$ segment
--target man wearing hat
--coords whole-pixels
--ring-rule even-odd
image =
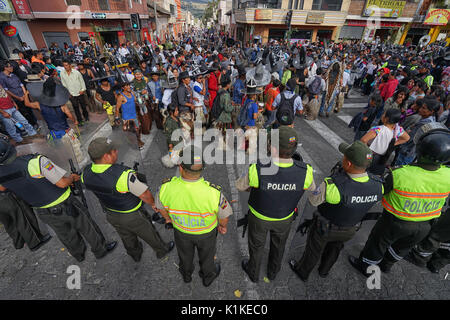
[[[184,148],[180,155],[181,164],[179,166],[181,177],[175,177],[165,180],[161,186],[156,197],[156,206],[167,222],[173,224],[175,241],[179,258],[179,270],[185,283],[191,282],[194,269],[193,261],[196,247],[198,252],[200,268],[199,275],[202,279],[205,287],[210,286],[220,273],[220,264],[214,262],[215,258],[217,233],[226,234],[229,217],[232,213],[231,206],[221,191],[221,187],[204,180],[202,173],[204,166],[201,149],[191,145]]]
[[[140,238],[152,247],[159,260],[168,254],[174,247],[173,241],[166,243],[162,240],[152,223],[148,218],[149,214],[143,206],[144,202],[155,208],[154,198],[147,185],[139,180],[134,170],[122,165],[116,164],[118,157],[117,146],[109,138],[101,137],[93,140],[88,147],[88,152],[93,163],[84,169],[81,179],[85,186],[97,196],[106,214],[107,221],[114,227],[119,234],[128,253],[136,263],[140,261],[143,250],[142,243],[137,239]]]
[[[28,76],[27,85],[28,91],[25,97],[25,105],[31,108],[40,110],[42,116],[46,122],[49,132],[49,136],[51,140],[56,141],[60,140],[64,143],[70,145],[74,152],[78,163],[83,163],[84,157],[80,142],[75,134],[74,130],[70,128],[67,119],[69,119],[77,126],[78,122],[66,105],[69,99],[70,94],[67,89],[58,83],[53,77],[49,78],[44,82],[35,76]],[[30,95],[34,102],[30,101]]]
[[[238,73],[238,77],[235,81],[233,85],[233,93],[232,102],[234,106],[240,106],[242,103],[243,96],[243,92],[245,89],[246,70],[245,69],[243,65],[238,65],[237,67]]]
[[[160,77],[160,71],[151,71],[151,81],[148,82],[147,87],[149,94],[150,101],[151,107],[151,112],[149,112],[151,116],[150,121],[154,119],[158,129],[163,129],[162,121],[161,116],[160,110],[162,106],[162,101],[163,95]],[[150,126],[151,129],[151,123]]]
[[[195,108],[194,113],[195,111],[195,120],[201,122],[203,126],[206,122],[206,120],[204,111],[205,105],[206,86],[205,81],[206,83],[205,73],[198,68],[193,71],[197,71],[194,75],[195,81],[192,86],[193,94],[193,101]]]
[[[163,94],[162,101],[163,107],[161,113],[165,119],[168,115],[168,108],[171,103],[171,97],[174,90],[178,87],[178,83],[177,80],[171,71],[170,70],[168,71],[167,80],[162,80],[161,87],[164,89]]]
[[[90,244],[91,250],[97,259],[102,258],[116,247],[116,241],[107,243],[99,227],[91,217],[87,208],[73,195],[70,186],[81,178],[76,174],[69,174],[46,157],[39,154],[32,154],[17,156],[16,149],[12,147],[7,149],[0,160],[0,190],[9,190],[29,204],[35,211],[41,220],[52,228],[62,243],[77,261],[82,262],[85,258],[86,245],[84,239]]]
[[[282,125],[279,129],[279,141],[271,141],[270,146],[272,161],[268,164],[263,164],[259,162],[250,166],[246,175],[242,177],[236,182],[236,186],[239,191],[250,191],[248,221],[248,242],[250,258],[242,260],[242,267],[252,282],[257,282],[259,278],[260,268],[264,251],[266,235],[270,232],[270,249],[267,270],[267,276],[270,280],[274,280],[281,267],[282,260],[291,225],[295,218],[298,203],[305,190],[314,190],[313,170],[311,166],[301,161],[293,160],[292,157],[297,148],[299,142],[297,132],[292,128]],[[276,172],[271,172],[271,166],[276,168]]]
[[[321,261],[318,271],[321,277],[326,277],[337,259],[346,242],[354,236],[360,223],[364,218],[367,212],[381,199],[383,192],[382,181],[378,178],[368,174],[366,170],[372,159],[372,152],[362,141],[356,141],[350,145],[343,143],[339,146],[339,150],[344,154],[341,165],[332,170],[331,176],[325,178],[319,187],[308,197],[311,204],[318,207],[309,230],[305,250],[302,257],[298,262],[293,259],[289,261],[289,265],[302,281],[306,281],[316,264]]]
[[[179,111],[180,115],[180,119],[184,128],[190,132],[193,130],[193,122],[192,111],[195,107],[193,103],[193,97],[192,90],[190,86],[190,80],[191,82],[190,76],[188,71],[182,71],[179,76],[180,85],[177,89],[177,96],[178,104],[177,104]],[[171,102],[174,103],[174,101]]]

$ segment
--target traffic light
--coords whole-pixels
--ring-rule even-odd
[[[290,9],[287,13],[285,22],[288,27],[291,25],[293,11],[291,10]]]
[[[131,22],[131,26],[133,30],[139,30],[141,29],[141,25],[139,15],[140,14],[136,13],[134,14],[130,14]]]

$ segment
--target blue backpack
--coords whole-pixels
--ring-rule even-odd
[[[240,110],[237,120],[238,125],[242,127],[245,127],[251,119],[250,118],[248,114],[248,110],[250,105],[250,102],[252,102],[252,100],[248,99],[247,98]]]

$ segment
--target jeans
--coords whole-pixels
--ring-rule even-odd
[[[266,128],[272,124],[276,121],[276,110],[272,111],[268,110],[267,111],[268,118],[264,125],[264,128]]]
[[[319,111],[319,113],[323,113],[323,112],[325,105],[326,95],[326,91],[324,91],[321,96],[322,97],[321,99],[321,103]]]
[[[13,119],[22,124],[25,130],[30,137],[37,134],[33,127],[32,127],[19,111],[14,108],[9,109],[3,109],[3,111],[8,113],[12,117],[8,118],[3,117],[0,113],[0,120],[3,122],[5,129],[10,137],[16,142],[20,142],[23,140],[20,134],[16,131],[16,127],[12,119]]]
[[[332,95],[328,106],[326,112],[329,113],[330,113],[334,106],[338,96],[339,90],[335,89]],[[321,107],[319,111],[319,114],[323,114],[323,112],[325,105],[325,97],[327,96],[324,96],[322,101]]]

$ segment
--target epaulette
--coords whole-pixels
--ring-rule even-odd
[[[167,178],[162,180],[162,184],[164,184],[169,182],[173,179],[171,178]]]
[[[391,167],[391,171],[402,168],[405,166],[403,165],[397,165],[399,166],[395,166]]]
[[[373,180],[378,182],[383,183],[385,182],[383,178],[379,176],[371,174],[369,174],[369,178]]]
[[[214,183],[209,182],[209,185],[213,188],[217,189],[218,191],[222,191],[222,190],[221,186],[213,184]]]

